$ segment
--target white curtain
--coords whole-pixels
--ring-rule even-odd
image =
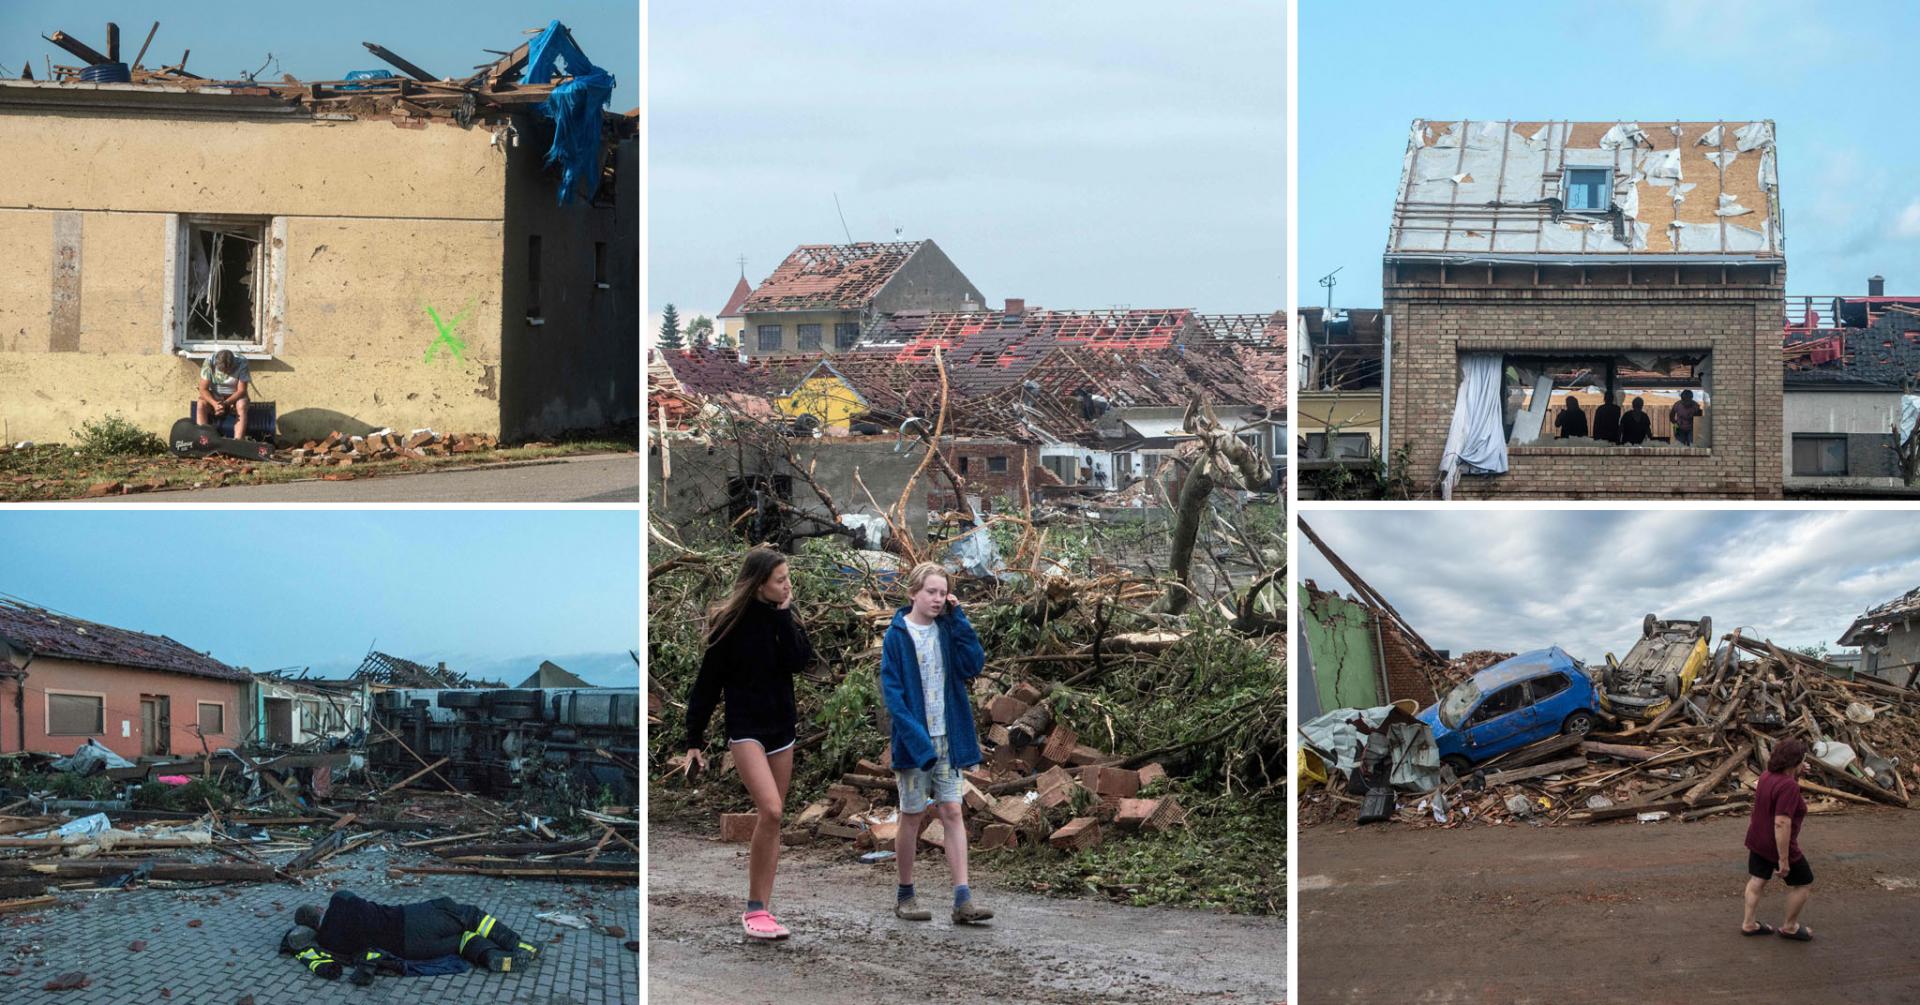
[[[1920,395],[1909,394],[1902,397],[1899,425],[1899,445],[1905,445],[1913,435],[1917,421],[1920,421]]]
[[[1458,389],[1455,408],[1440,468],[1443,498],[1450,499],[1463,467],[1470,473],[1487,474],[1505,473],[1508,469],[1502,407],[1502,355],[1498,353],[1474,353],[1461,357],[1461,382]]]

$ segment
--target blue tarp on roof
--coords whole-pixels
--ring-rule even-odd
[[[598,186],[601,137],[600,115],[609,103],[615,81],[611,74],[591,64],[568,30],[557,18],[530,44],[524,78],[527,83],[546,83],[555,76],[556,64],[564,61],[564,74],[574,78],[556,88],[536,110],[555,122],[555,135],[545,163],[563,165],[562,182],[558,202],[567,205],[576,186],[584,187],[584,198],[591,201]]]

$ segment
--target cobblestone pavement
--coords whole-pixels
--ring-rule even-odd
[[[624,944],[638,938],[638,876],[634,887],[447,875],[386,879],[387,852],[376,848],[333,859],[329,870],[299,889],[283,883],[236,884],[199,889],[154,889],[93,893],[61,892],[56,906],[0,917],[0,1001],[10,1005],[156,1005],[235,1005],[250,995],[253,1005],[295,1005],[468,1002],[508,1005],[617,1005],[638,1002],[639,956]],[[305,902],[322,903],[340,887],[383,902],[409,902],[445,896],[481,906],[542,947],[542,956],[523,974],[493,974],[481,971],[441,977],[381,977],[368,987],[319,979],[276,949],[294,908]],[[585,931],[535,920],[534,914],[550,910],[576,915],[598,923]],[[81,990],[47,991],[42,986],[60,975],[78,970],[92,982]],[[617,926],[625,935],[608,935],[601,926]],[[146,941],[143,951],[129,948],[137,939]]]

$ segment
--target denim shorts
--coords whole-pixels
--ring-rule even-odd
[[[934,802],[960,803],[962,796],[962,776],[950,763],[948,741],[945,736],[931,737],[937,762],[929,769],[895,769],[900,811],[907,814],[915,814],[925,811]]]

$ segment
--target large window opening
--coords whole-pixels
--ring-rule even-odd
[[[1503,364],[1503,417],[1509,445],[1608,448],[1627,446],[1707,448],[1710,444],[1711,423],[1710,352],[1669,350],[1570,354],[1506,355]]]
[[[186,217],[181,220],[181,302],[185,304],[184,322],[178,336],[184,344],[220,347],[259,345],[263,321],[268,257],[265,252],[268,222],[261,220]]]

